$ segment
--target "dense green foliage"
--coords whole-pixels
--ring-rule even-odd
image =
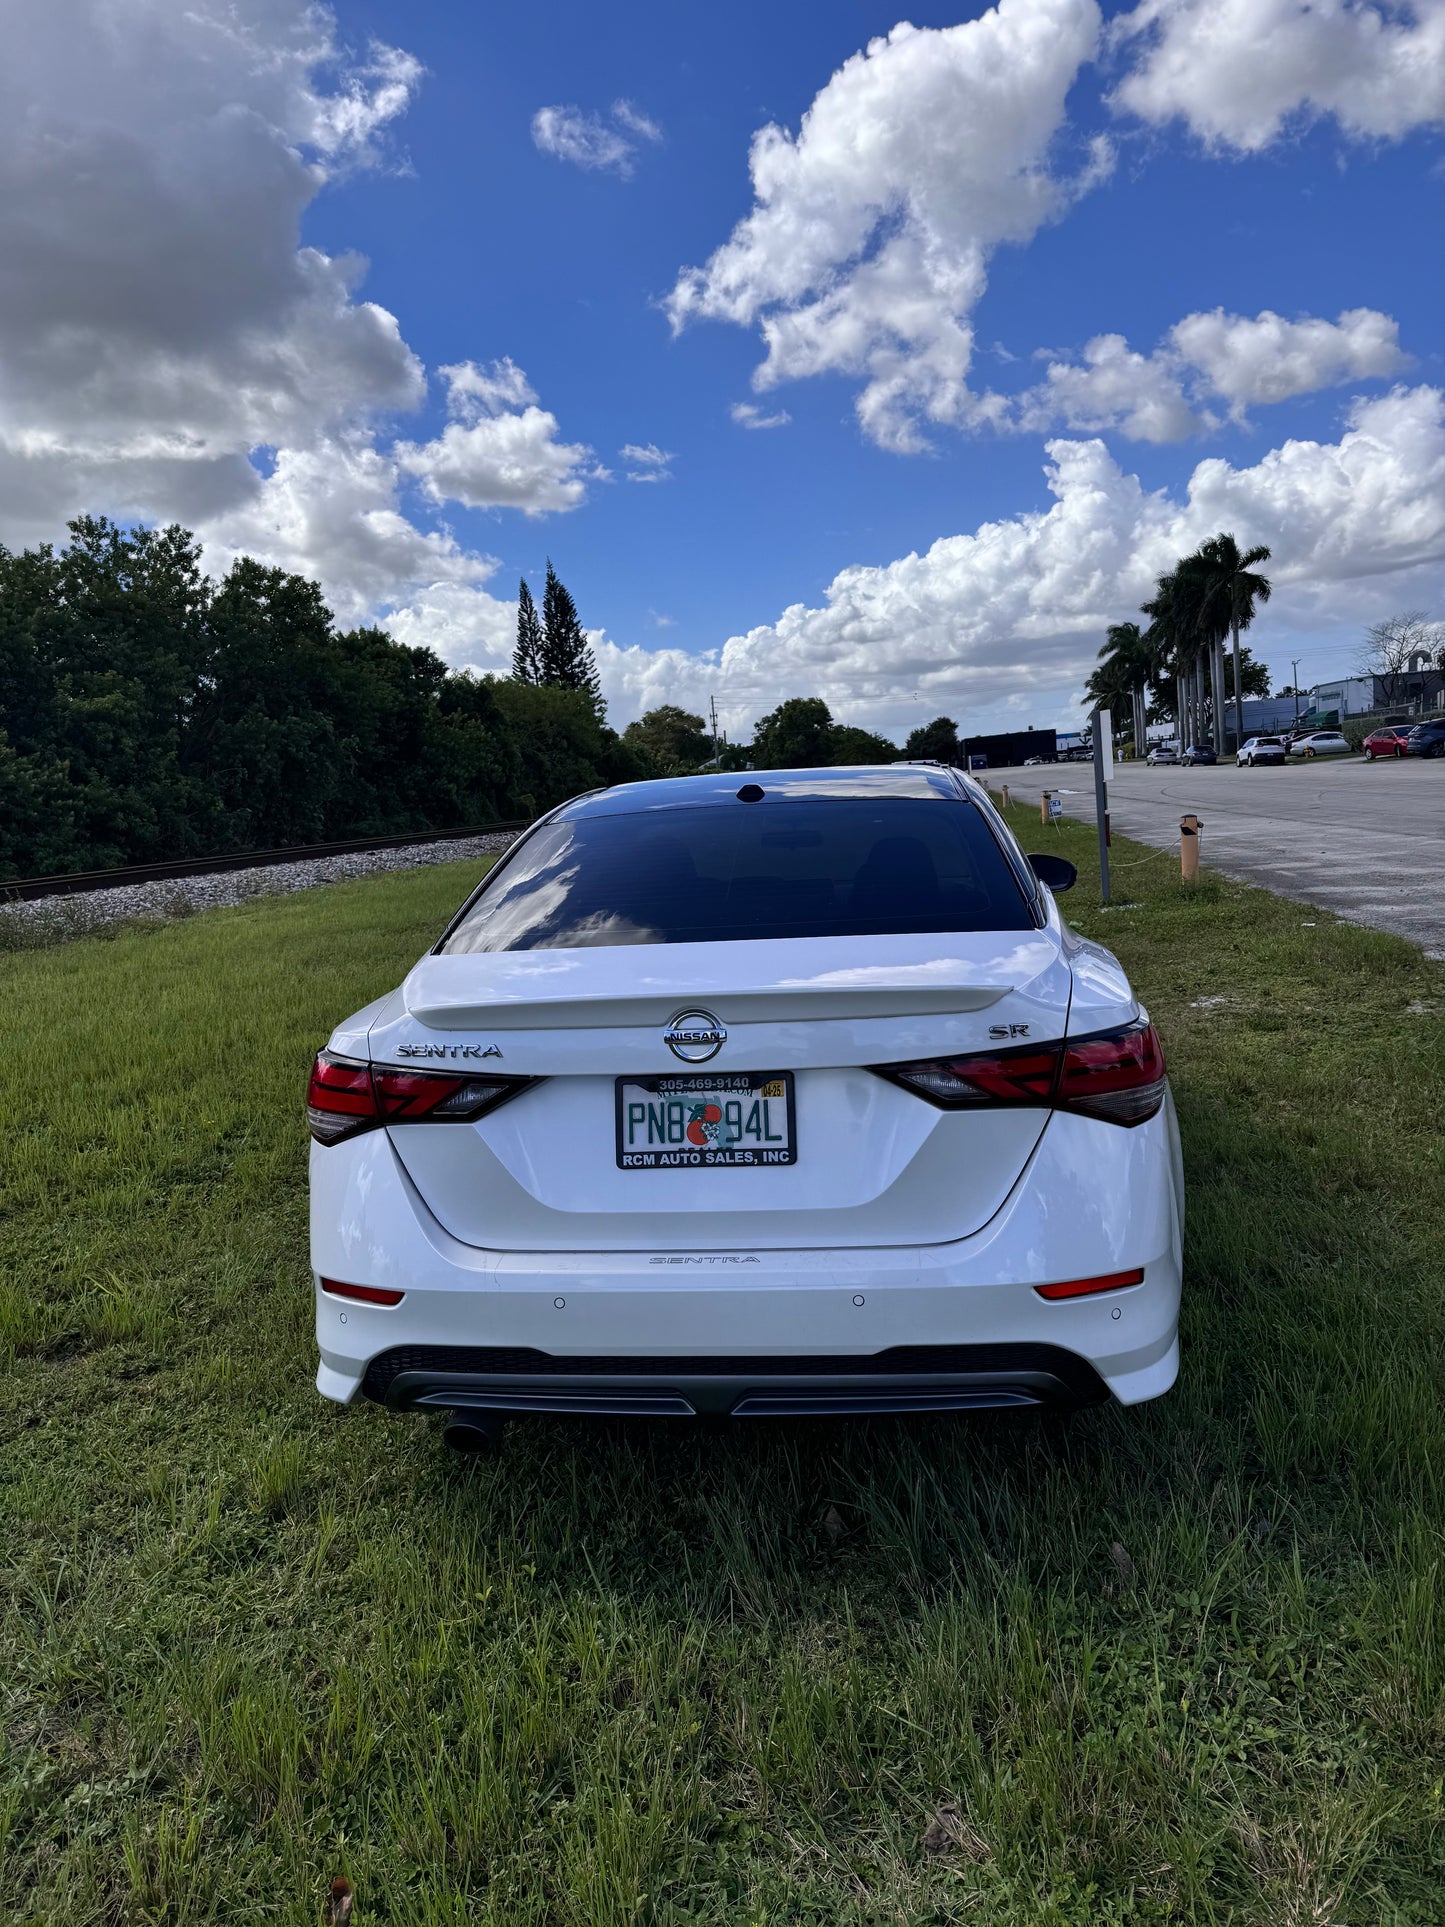
[[[888,740],[855,726],[836,724],[826,703],[818,698],[790,698],[757,721],[749,757],[756,768],[806,768],[861,763],[892,762],[898,758],[898,748]]]
[[[713,757],[713,743],[703,718],[674,705],[664,703],[628,725],[623,733],[623,743],[652,760],[660,775],[692,773]]]
[[[947,716],[939,716],[929,723],[914,729],[908,737],[904,746],[904,757],[915,760],[930,760],[952,765],[962,765],[964,753],[956,722]]]
[[[8,1046],[1,1055],[0,1326],[5,1556],[0,1562],[0,1916],[17,1927],[316,1927],[333,1875],[355,1883],[354,1927],[1436,1927],[1445,1916],[1441,1762],[1445,1741],[1445,1318],[1439,1286],[1445,976],[1408,944],[1220,879],[1182,892],[1173,856],[1114,840],[1131,901],[1100,910],[1092,825],[1014,823],[1081,865],[1069,918],[1120,952],[1165,1037],[1190,1182],[1181,1383],[1148,1407],[880,1422],[756,1421],[716,1434],[668,1424],[519,1421],[485,1464],[449,1459],[434,1422],[323,1404],[314,1391],[301,1088],[310,1054],[337,1018],[395,984],[477,878],[475,865],[412,871],[0,962]]]
[[[242,849],[451,827],[531,813],[578,791],[654,772],[603,723],[586,664],[579,665],[575,608],[557,606],[570,668],[532,684],[455,673],[426,648],[407,647],[376,627],[339,631],[315,583],[242,557],[219,583],[204,576],[195,539],[182,529],[122,529],[101,519],[75,521],[66,547],[0,554],[0,878]]]

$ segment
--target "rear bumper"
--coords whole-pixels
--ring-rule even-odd
[[[748,1417],[934,1412],[1044,1405],[1079,1406],[1107,1398],[1107,1386],[1087,1362],[1055,1345],[899,1347],[871,1357],[558,1357],[517,1349],[399,1346],[371,1360],[360,1390],[393,1409],[469,1409],[503,1412],[673,1417],[721,1416]]]
[[[362,1392],[392,1405],[485,1405],[498,1410],[657,1411],[661,1397],[677,1412],[800,1411],[954,1409],[977,1404],[1078,1403],[1106,1392],[1129,1404],[1164,1393],[1176,1379],[1183,1219],[1182,1176],[1172,1102],[1152,1121],[1131,1131],[1064,1113],[1054,1115],[1007,1201],[981,1231],[952,1243],[911,1247],[748,1251],[721,1243],[727,1220],[699,1226],[700,1248],[661,1252],[496,1252],[458,1243],[430,1215],[382,1131],[312,1153],[312,1245],[321,1394],[344,1403]],[[1034,1286],[1143,1267],[1143,1284],[1075,1300],[1041,1300]],[[394,1308],[344,1302],[319,1290],[320,1277],[405,1292]]]

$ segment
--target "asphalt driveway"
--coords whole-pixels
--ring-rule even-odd
[[[1108,796],[1112,823],[1121,833],[1158,847],[1178,849],[1180,816],[1192,811],[1202,819],[1202,861],[1228,874],[1333,911],[1346,919],[1396,932],[1421,944],[1430,955],[1445,958],[1445,759],[1379,762],[1349,759],[1237,770],[1232,761],[1212,768],[1185,769],[1117,763]],[[1093,770],[1087,763],[988,772],[985,780],[994,791],[1007,782],[1012,797],[1036,802],[1045,786],[1061,794],[1066,814],[1094,821]],[[1119,873],[1115,898],[1127,896],[1127,872]]]

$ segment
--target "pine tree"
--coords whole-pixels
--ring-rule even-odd
[[[524,578],[519,587],[517,638],[512,667],[513,679],[535,685],[543,681],[544,636],[534,601]]]
[[[560,582],[549,559],[542,607],[543,637],[539,681],[545,684],[583,691],[588,695],[600,716],[603,708],[599,680],[594,658],[571,595]]]

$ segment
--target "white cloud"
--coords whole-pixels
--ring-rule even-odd
[[[507,356],[482,367],[471,361],[441,366],[437,371],[446,383],[448,391],[448,411],[453,417],[464,420],[475,420],[483,415],[493,416],[508,410],[519,410],[538,402],[539,398],[521,369]]]
[[[422,371],[386,310],[353,297],[362,264],[295,245],[298,218],[333,169],[374,159],[376,135],[403,108],[420,71],[409,55],[374,46],[363,67],[346,67],[324,10],[265,0],[239,10],[208,0],[182,11],[161,0],[138,0],[121,14],[102,0],[56,0],[9,37],[0,76],[0,495],[8,538],[28,539],[103,501],[124,512],[174,514],[244,504],[260,484],[246,457],[251,450],[345,433],[372,413],[415,406],[422,394]]]
[[[672,454],[652,443],[641,445],[628,443],[619,451],[624,461],[631,465],[626,472],[628,481],[640,483],[657,483],[672,480],[670,465],[674,458]]]
[[[923,445],[922,421],[965,423],[977,419],[981,405],[966,387],[973,346],[971,314],[985,286],[988,257],[1002,241],[1024,242],[1108,167],[1108,150],[1100,145],[1078,182],[1066,187],[1048,169],[1073,78],[1097,45],[1101,19],[1095,0],[1004,0],[977,20],[935,31],[901,24],[843,64],[809,106],[796,137],[774,124],[755,135],[750,158],[755,206],[704,266],[682,272],[666,304],[675,330],[703,317],[759,326],[768,350],[754,386],[831,371],[863,379],[857,412],[868,435],[902,451]]]
[[[1216,311],[1188,315],[1171,330],[1171,344],[1180,361],[1198,370],[1210,390],[1235,407],[1273,403],[1352,380],[1393,376],[1407,365],[1399,346],[1397,322],[1379,311],[1359,307],[1342,313],[1334,323],[1311,317],[1289,321],[1267,309],[1252,319]]]
[[[1014,422],[1024,430],[1045,431],[1060,422],[1073,429],[1094,430],[1116,428],[1129,438],[1168,443],[1185,437],[1200,425],[1184,394],[1177,366],[1169,355],[1145,356],[1129,348],[1124,336],[1108,333],[1086,343],[1082,363],[1051,361],[1044,383],[1020,396]]]
[[[1251,319],[1217,310],[1185,316],[1150,356],[1133,351],[1119,334],[1099,336],[1085,345],[1082,363],[1057,360],[1048,365],[1045,381],[1017,398],[1010,425],[1041,432],[1057,424],[1082,430],[1117,429],[1128,437],[1155,442],[1175,442],[1203,427],[1219,426],[1208,401],[1221,400],[1238,421],[1248,405],[1273,403],[1352,380],[1389,377],[1407,366],[1393,318],[1363,307],[1343,312],[1335,323],[1312,317],[1289,321],[1267,309]]]
[[[610,121],[595,113],[587,113],[574,106],[546,106],[535,112],[531,125],[532,138],[539,151],[591,171],[613,171],[626,178],[633,172],[639,139],[655,144],[663,139],[659,126],[627,100],[620,100],[613,105]]]
[[[802,605],[704,655],[599,645],[599,664],[615,722],[665,700],[698,709],[714,691],[734,735],[786,695],[820,694],[841,718],[901,732],[943,709],[973,727],[1052,719],[1074,705],[1108,624],[1133,615],[1161,570],[1222,527],[1271,546],[1275,595],[1258,626],[1262,639],[1285,630],[1351,632],[1382,605],[1438,605],[1445,593],[1445,394],[1420,386],[1354,405],[1337,443],[1290,440],[1248,468],[1211,458],[1196,465],[1182,499],[1145,487],[1117,465],[1101,441],[1054,441],[1048,447],[1052,507],[984,524],[884,566],[846,568],[831,582],[822,606]]]
[[[730,411],[731,419],[737,424],[751,430],[766,430],[790,424],[792,417],[787,410],[782,409],[772,412],[764,412],[758,405],[747,402],[738,402],[733,404]]]
[[[612,110],[613,119],[641,138],[653,144],[661,143],[663,137],[661,127],[626,98],[614,102]]]
[[[1114,104],[1156,125],[1181,117],[1206,143],[1254,153],[1270,145],[1290,122],[1333,115],[1346,132],[1357,137],[1400,138],[1414,128],[1445,121],[1445,0],[1401,0],[1379,5],[1370,0],[1145,0],[1111,29],[1120,40],[1142,39],[1142,52],[1113,96]]]
[[[464,598],[472,628],[489,631],[514,619],[483,587],[496,565],[403,513],[401,487],[416,475],[430,496],[514,504],[532,514],[580,500],[586,448],[565,442],[512,361],[445,367],[451,425],[434,445],[386,447],[390,417],[425,400],[425,374],[390,312],[358,297],[365,262],[297,244],[303,214],[331,178],[384,159],[386,133],[411,100],[422,70],[411,55],[376,43],[354,61],[340,48],[331,12],[300,0],[156,0],[53,0],[10,36],[0,74],[0,539],[11,545],[61,536],[66,518],[85,511],[184,522],[201,534],[209,567],[222,568],[240,551],[318,578],[342,621],[366,620],[379,610]]]
[[[520,368],[507,357],[484,368],[470,361],[442,367],[439,371],[447,383],[449,421],[439,436],[424,444],[399,441],[393,451],[399,470],[419,481],[428,499],[438,505],[452,499],[472,508],[516,508],[530,516],[576,509],[585,500],[587,481],[608,479],[608,471],[595,465],[588,445],[559,441],[557,417],[537,405],[537,396]]]

